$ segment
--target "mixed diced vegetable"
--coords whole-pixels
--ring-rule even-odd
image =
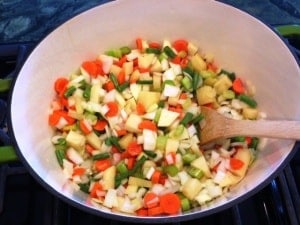
[[[131,47],[127,46],[109,50],[95,59],[83,62],[77,71],[66,77],[57,78],[54,84],[56,95],[51,104],[48,124],[56,130],[52,140],[58,161],[68,179],[70,179],[96,203],[117,211],[144,216],[171,215],[183,212],[205,204],[222,195],[242,179],[255,158],[258,139],[251,137],[237,137],[230,139],[221,140],[204,148],[200,147],[201,126],[205,126],[205,119],[201,112],[200,106],[210,107],[233,119],[258,119],[257,102],[253,99],[254,89],[234,73],[226,71],[217,65],[212,55],[203,53],[194,44],[183,39],[172,41],[165,40],[161,43],[137,38],[135,46]]]

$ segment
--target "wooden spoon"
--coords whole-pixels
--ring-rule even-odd
[[[201,111],[205,117],[205,123],[202,129],[201,128],[200,141],[201,145],[203,145],[221,138],[228,138],[238,136],[263,137],[285,139],[289,139],[296,140],[300,139],[300,121],[289,121],[255,120],[236,120],[228,118],[219,113],[215,110],[205,107],[201,107]]]

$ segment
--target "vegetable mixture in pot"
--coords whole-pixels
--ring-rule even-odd
[[[205,119],[201,112],[200,106],[210,107],[231,118],[256,120],[259,115],[256,102],[253,98],[254,88],[233,73],[220,68],[215,62],[212,55],[202,53],[198,47],[182,38],[171,42],[165,39],[162,43],[136,38],[134,48],[126,46],[110,50],[89,61],[84,61],[77,71],[66,77],[57,78],[54,84],[56,95],[51,104],[48,124],[55,129],[52,141],[57,159],[65,174],[78,188],[87,193],[93,202],[116,211],[144,216],[169,215],[176,214],[206,204],[216,198],[220,197],[243,178],[255,157],[259,139],[241,136],[229,139],[221,140],[204,148],[200,146],[201,127],[205,125]]]

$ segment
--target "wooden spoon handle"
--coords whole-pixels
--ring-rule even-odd
[[[287,139],[300,140],[300,121],[283,121],[261,120],[249,121],[245,120],[240,120],[236,121],[232,121],[228,124],[231,128],[226,129],[230,136],[234,135],[241,136],[239,135],[248,136],[266,137],[271,138],[278,138]]]

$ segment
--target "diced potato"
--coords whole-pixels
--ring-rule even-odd
[[[110,73],[115,74],[113,75],[118,75],[122,69],[122,68],[114,64],[113,64],[110,69]]]
[[[162,87],[162,74],[157,72],[154,72],[153,75],[153,90],[157,91],[161,91]]]
[[[136,114],[132,114],[134,113],[130,114],[128,118],[125,123],[125,129],[129,131],[130,132],[136,133],[140,133],[141,131],[138,127],[138,125],[142,122],[142,118]]]
[[[162,109],[159,119],[158,124],[159,127],[167,127],[169,126],[178,118],[179,114],[179,113],[167,110],[168,109]]]
[[[132,112],[136,111],[136,102],[134,98],[133,97],[127,100],[124,108],[127,113],[130,114]]]
[[[76,132],[71,130],[66,137],[66,140],[68,144],[69,145],[78,151],[82,151],[84,149],[86,140],[85,136],[80,134]]]
[[[129,133],[125,135],[120,138],[119,143],[122,149],[126,149],[130,142],[131,143],[133,140],[133,134],[131,133]]]
[[[188,45],[188,54],[191,55],[195,55],[197,53],[198,49],[198,47],[193,44],[189,42]]]
[[[148,188],[152,187],[152,182],[148,180],[144,179],[131,176],[130,175],[128,182],[129,185],[134,185],[140,187],[144,187]]]
[[[175,152],[175,154],[178,149],[179,145],[179,140],[174,139],[170,138],[168,138],[166,143],[165,154],[166,155],[172,152]]]
[[[213,181],[222,187],[226,187],[234,185],[238,183],[242,178],[234,175],[229,171],[227,171],[224,175],[224,177],[220,180],[215,180]]]
[[[139,94],[137,101],[137,102],[141,104],[145,107],[146,111],[151,105],[156,104],[160,101],[161,94],[160,92],[146,91],[141,91]]]
[[[244,177],[246,173],[249,166],[249,164],[251,160],[251,153],[249,149],[245,148],[240,148],[234,156],[233,158],[235,158],[241,160],[244,164],[241,168],[237,170],[231,169],[230,171],[235,175],[242,178]]]
[[[93,84],[91,88],[90,97],[90,101],[95,103],[99,103],[100,97],[100,92],[101,88],[102,88],[100,83],[95,83],[97,84]]]
[[[96,149],[100,150],[101,148],[102,142],[98,136],[97,136],[95,132],[93,132],[89,133],[87,136],[86,134],[86,139],[88,143]]]
[[[103,189],[104,190],[114,189],[115,184],[116,168],[115,166],[112,166],[108,168],[103,172],[102,182],[101,180]]]
[[[155,60],[155,61],[152,65],[150,69],[151,72],[161,72],[162,71],[162,67],[160,61],[159,60]]]
[[[232,86],[232,82],[227,75],[220,75],[218,78],[218,79],[214,85],[215,90],[218,95],[222,94],[223,92],[227,90]]]
[[[128,195],[129,198],[133,198],[135,197],[137,193],[138,187],[137,185],[128,185],[125,190],[125,194]]]
[[[153,54],[142,54],[144,55],[140,55],[138,58],[138,64],[140,68],[149,68],[153,61],[155,57],[155,55]]]
[[[117,190],[113,189],[109,189],[106,194],[103,204],[105,206],[109,208],[116,207],[118,207]]]
[[[243,108],[242,113],[243,117],[246,119],[254,120],[257,119],[258,114],[258,110],[254,108]]]
[[[188,199],[193,200],[197,195],[202,188],[201,182],[197,179],[195,178],[190,178],[183,184],[182,188],[182,192]]]
[[[196,201],[201,205],[205,204],[207,202],[212,200],[212,198],[209,194],[207,189],[202,189],[195,198]]]
[[[196,93],[197,95],[197,100],[199,105],[203,105],[215,102],[216,100],[216,93],[215,89],[210,86],[206,86],[206,85],[197,89]]]
[[[202,156],[200,156],[196,159],[191,162],[191,165],[194,167],[199,169],[203,171],[206,177],[211,177],[211,174],[208,163],[204,157],[204,156],[200,155]]]
[[[191,57],[191,63],[194,69],[198,71],[200,73],[201,71],[206,70],[207,64],[206,66],[206,62],[203,59],[199,54],[195,54],[195,55]]]
[[[133,71],[133,61],[129,61],[131,62],[127,62],[123,63],[123,66],[122,67],[124,71],[126,76],[129,76]]]

